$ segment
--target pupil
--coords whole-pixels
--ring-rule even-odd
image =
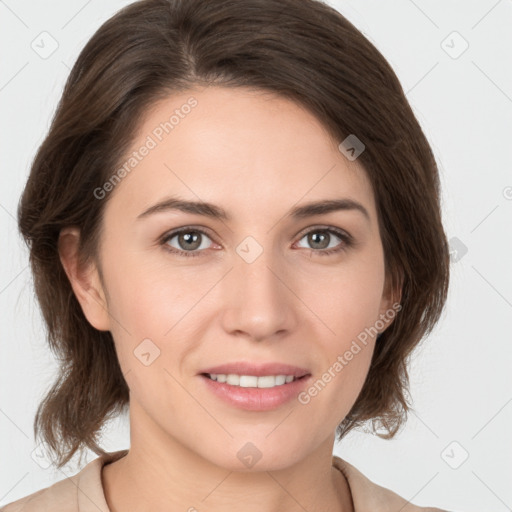
[[[188,249],[195,249],[199,247],[201,243],[198,243],[199,238],[199,234],[196,232],[197,233],[192,235],[189,233],[193,233],[195,232],[191,232],[183,234],[180,235],[180,245],[184,246],[186,249],[188,244],[192,243],[192,246],[188,245]],[[183,240],[186,243],[182,244]]]
[[[313,246],[318,243],[320,243],[320,245],[320,247],[315,247],[318,248],[325,248],[329,245],[328,244],[324,243],[327,241],[328,237],[326,233],[321,233],[323,234],[318,235],[318,233],[314,233],[310,235],[309,236],[310,242]],[[317,241],[318,238],[323,239],[321,242]],[[322,241],[324,242],[322,245]]]

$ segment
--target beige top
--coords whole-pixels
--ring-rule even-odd
[[[127,454],[129,450],[122,450],[108,453],[91,461],[77,474],[57,482],[50,486],[11,503],[2,508],[1,512],[110,512],[107,504],[102,485],[101,474],[102,467],[106,464],[117,460]],[[344,474],[348,482],[352,496],[355,512],[448,512],[437,508],[426,508],[413,505],[392,491],[376,484],[371,481],[352,465],[337,456],[333,455],[332,464]]]

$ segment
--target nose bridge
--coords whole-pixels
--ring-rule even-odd
[[[234,279],[236,279],[242,293],[239,299],[247,305],[254,301],[257,304],[263,305],[277,302],[282,302],[283,296],[282,284],[276,275],[281,266],[271,247],[267,247],[259,249],[254,246],[254,242],[248,241],[242,244],[237,248],[238,260],[235,264],[234,272]],[[249,252],[243,252],[248,248]],[[276,307],[279,304],[271,304]]]
[[[293,323],[293,295],[283,282],[287,279],[283,274],[283,265],[277,254],[270,247],[266,248],[249,237],[236,248],[234,267],[225,288],[225,328],[229,331],[242,331],[256,339],[262,339],[271,336],[279,331],[290,329]]]
[[[253,291],[257,295],[261,293],[269,295],[268,299],[278,291],[275,289],[281,286],[276,276],[274,268],[279,266],[277,259],[273,257],[271,249],[266,249],[253,261],[244,259],[244,256],[239,256],[239,260],[235,265],[235,272],[239,277],[241,283],[245,283],[244,289],[245,295],[249,297]]]

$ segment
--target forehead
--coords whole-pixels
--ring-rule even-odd
[[[262,213],[277,215],[283,207],[319,199],[349,197],[365,204],[371,215],[375,215],[372,187],[363,168],[356,162],[348,161],[338,149],[338,141],[333,140],[319,120],[303,107],[288,99],[277,95],[243,88],[225,88],[215,86],[174,94],[156,103],[147,111],[125,160],[119,164],[127,171],[114,189],[108,208],[122,208],[127,215],[136,214],[169,194],[226,205],[228,211],[253,213],[258,210]]]

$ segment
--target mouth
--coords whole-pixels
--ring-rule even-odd
[[[286,385],[305,378],[311,375],[311,372],[305,368],[277,362],[265,362],[257,363],[246,361],[237,361],[203,369],[200,374],[202,376],[217,383],[244,388],[272,388]]]
[[[227,374],[201,373],[200,375],[217,382],[239,387],[248,388],[272,388],[289,384],[296,381],[304,379],[310,376],[309,373],[301,376],[297,376],[289,374],[267,375],[262,375],[258,376],[254,375],[249,375]]]
[[[216,373],[211,371],[201,372],[198,376],[204,384],[206,392],[213,394],[224,403],[235,408],[253,412],[262,412],[275,410],[297,398],[312,381],[312,373],[295,368],[295,375],[289,369],[287,373],[268,374],[260,368],[259,376],[249,373]]]

